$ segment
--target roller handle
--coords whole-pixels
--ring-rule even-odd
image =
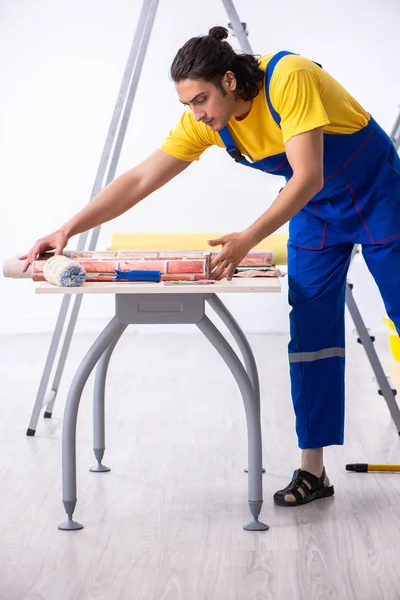
[[[147,282],[157,282],[157,283],[161,281],[161,271],[139,270],[123,271],[119,270],[115,270],[116,275],[114,281]]]

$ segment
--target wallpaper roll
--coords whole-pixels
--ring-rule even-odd
[[[11,278],[32,278],[32,268],[30,265],[26,273],[23,273],[23,268],[25,261],[20,259],[16,256],[5,259],[3,262],[3,273],[4,277]]]
[[[18,278],[30,278],[36,281],[46,281],[45,269],[49,270],[46,278],[53,283],[50,266],[56,260],[67,265],[73,261],[76,265],[61,284],[61,279],[57,279],[57,285],[78,285],[86,273],[86,282],[101,281],[114,281],[116,270],[124,271],[135,270],[147,271],[155,270],[160,271],[162,281],[177,281],[181,280],[196,281],[210,278],[210,264],[213,256],[220,252],[221,247],[211,248],[204,240],[217,238],[224,235],[218,232],[204,233],[117,233],[113,234],[112,245],[123,248],[104,251],[64,251],[63,255],[54,256],[54,252],[47,252],[40,255],[28,269],[26,273],[21,272],[25,263],[16,256],[3,261],[3,272],[5,277]],[[241,277],[262,276],[282,276],[278,269],[271,269],[277,264],[286,264],[286,234],[277,233],[271,236],[253,249],[243,258],[238,267],[250,269],[253,273],[236,275]],[[274,250],[270,249],[268,241],[273,242]],[[72,283],[74,276],[77,282]],[[187,247],[183,250],[181,244]],[[266,249],[260,248],[265,245]]]
[[[115,251],[130,250],[132,249],[149,251],[154,250],[196,250],[211,251],[215,252],[218,248],[209,246],[206,240],[218,238],[230,232],[113,232],[112,236],[110,250]],[[287,246],[288,234],[285,232],[277,232],[266,238],[252,249],[265,251],[272,250],[275,254],[274,264],[287,265]]]
[[[209,253],[203,257],[187,257],[163,258],[161,257],[141,258],[137,256],[133,259],[117,259],[114,257],[110,259],[104,258],[99,259],[95,258],[96,252],[93,252],[92,258],[77,259],[72,262],[79,263],[84,269],[86,273],[86,281],[108,281],[113,279],[117,270],[126,272],[131,270],[144,271],[160,271],[163,280],[182,278],[186,277],[191,280],[202,279],[208,279],[209,275],[211,258]],[[34,281],[42,281],[45,277],[45,271],[47,264],[54,260],[54,258],[50,258],[46,260],[38,260],[33,262],[32,267],[32,277]],[[71,262],[69,257],[63,256],[58,258]]]

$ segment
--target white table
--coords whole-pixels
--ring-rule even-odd
[[[98,464],[90,470],[101,473],[110,469],[101,463],[105,449],[105,386],[108,366],[113,350],[129,324],[195,324],[219,353],[232,373],[239,387],[245,407],[248,439],[248,499],[253,521],[243,527],[247,530],[258,531],[269,529],[267,525],[258,520],[263,501],[262,486],[262,449],[260,415],[260,392],[257,368],[252,350],[244,333],[217,294],[222,293],[277,293],[281,291],[280,279],[276,278],[255,278],[247,279],[222,280],[209,285],[202,284],[172,285],[165,283],[86,283],[76,288],[62,288],[46,283],[36,284],[36,294],[115,294],[115,314],[85,355],[72,381],[65,406],[62,436],[62,488],[63,502],[68,520],[59,525],[59,529],[68,530],[82,529],[83,525],[73,520],[77,499],[76,466],[76,431],[78,410],[82,392],[89,376],[97,363],[94,387],[94,453]],[[243,363],[226,339],[205,313],[206,302],[212,307],[233,336],[242,354]]]

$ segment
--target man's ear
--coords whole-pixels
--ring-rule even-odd
[[[235,91],[237,87],[237,81],[235,75],[232,71],[227,71],[224,76],[223,79],[223,84],[226,91]]]

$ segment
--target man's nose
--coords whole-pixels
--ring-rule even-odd
[[[192,110],[196,121],[200,121],[203,120],[206,115],[205,116],[205,111],[201,109],[196,108]]]

